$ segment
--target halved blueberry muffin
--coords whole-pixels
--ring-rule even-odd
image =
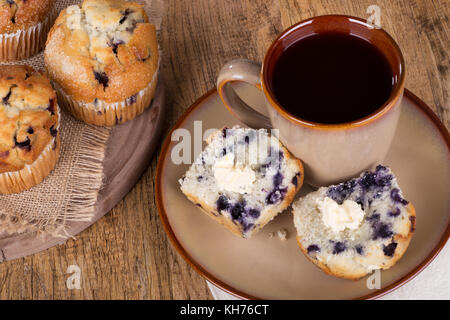
[[[296,201],[293,205],[294,223],[297,230],[297,240],[302,251],[307,258],[327,273],[339,277],[357,280],[376,269],[387,269],[393,266],[402,256],[406,250],[415,229],[415,210],[412,204],[405,200],[394,175],[388,167],[379,165],[373,173],[369,171],[362,173],[359,177],[340,184],[321,188]]]
[[[210,216],[225,226],[236,235],[248,238],[290,205],[296,193],[300,188],[303,182],[303,167],[300,160],[294,158],[281,144],[278,139],[264,129],[259,130],[237,127],[225,128],[214,133],[208,138],[206,147],[180,181],[182,192],[195,204]]]
[[[15,193],[28,189],[42,181],[53,169],[58,159],[60,146],[59,137],[59,110],[55,93],[48,79],[42,74],[27,66],[11,65],[13,66],[0,66],[0,194]]]
[[[61,104],[77,118],[91,124],[105,126],[112,126],[131,120],[149,107],[154,96],[157,80],[159,56],[155,25],[151,24],[141,4],[119,0],[84,0],[81,5],[72,5],[62,11],[49,33],[44,54],[45,62],[50,78],[54,82]]]

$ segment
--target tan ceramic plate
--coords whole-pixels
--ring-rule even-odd
[[[429,108],[419,99],[407,90],[404,97],[402,113],[394,141],[385,162],[396,174],[405,195],[417,209],[417,230],[405,255],[393,268],[381,272],[381,290],[367,289],[367,277],[357,281],[344,280],[327,275],[307,260],[297,246],[292,216],[289,209],[279,215],[249,240],[240,239],[205,215],[180,192],[178,181],[189,165],[175,165],[171,159],[172,148],[180,142],[170,140],[170,133],[164,144],[158,164],[156,194],[159,213],[171,242],[192,267],[216,286],[236,296],[244,298],[281,299],[349,299],[378,297],[402,285],[426,267],[442,248],[450,236],[450,140],[449,133]],[[210,128],[220,128],[225,125],[230,126],[240,123],[225,109],[216,92],[212,90],[202,97],[185,112],[174,128],[185,128],[193,135],[194,121],[201,121],[203,132]],[[249,86],[242,85],[235,88],[240,96],[252,106],[264,106],[261,95]],[[268,234],[281,228],[288,229],[288,241],[281,241],[277,237],[269,238]],[[300,196],[312,191],[307,185],[299,191]]]

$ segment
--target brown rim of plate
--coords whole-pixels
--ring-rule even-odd
[[[189,115],[208,98],[216,92],[216,88],[213,88],[192,104],[181,116],[168,134],[162,146],[157,165],[155,195],[156,203],[160,218],[171,243],[187,263],[204,278],[222,290],[238,298],[254,300],[263,300],[263,298],[253,296],[238,290],[218,279],[206,270],[189,255],[178,240],[169,223],[162,199],[161,190],[161,180],[162,168],[171,140],[170,138],[173,131],[181,126]],[[424,260],[420,264],[407,274],[392,284],[384,288],[364,296],[351,298],[355,300],[362,300],[379,298],[395,290],[408,282],[416,276],[430,264],[443,248],[450,237],[450,220],[446,229],[438,243]],[[406,88],[403,94],[413,101],[416,106],[429,117],[437,128],[447,145],[448,151],[450,154],[450,133],[431,109],[419,98]]]
[[[261,87],[267,100],[268,100],[272,107],[276,109],[278,113],[288,120],[295,124],[307,127],[311,129],[325,130],[348,129],[363,126],[375,121],[390,111],[395,106],[397,101],[402,95],[402,91],[405,86],[405,63],[403,55],[396,41],[382,28],[374,30],[383,35],[390,44],[396,57],[399,61],[399,80],[396,82],[388,99],[382,106],[367,116],[353,121],[335,124],[327,124],[309,121],[300,118],[293,115],[286,110],[278,103],[269,86],[269,71],[273,55],[275,50],[279,44],[283,40],[303,26],[315,20],[324,20],[328,19],[333,20],[348,20],[352,23],[363,25],[364,27],[371,28],[367,21],[361,18],[348,15],[320,15],[299,22],[291,26],[278,35],[271,44],[264,57],[261,70]],[[369,41],[362,37],[360,38]]]

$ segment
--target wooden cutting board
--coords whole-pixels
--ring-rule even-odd
[[[74,236],[87,228],[111,210],[134,186],[151,161],[154,151],[159,144],[164,112],[164,84],[160,76],[151,107],[134,119],[113,128],[107,143],[106,153],[103,164],[104,168],[105,182],[99,194],[94,215],[91,221],[75,222],[68,222],[66,229],[69,237]],[[44,236],[31,232],[0,239],[0,262],[16,259],[42,251],[58,244],[64,243],[67,239],[58,237]]]

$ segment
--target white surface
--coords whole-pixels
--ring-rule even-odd
[[[414,278],[396,290],[380,298],[382,300],[396,300],[401,299],[418,300],[423,299],[427,300],[450,299],[450,245],[448,242],[446,245],[434,260],[421,272]],[[216,300],[237,300],[237,298],[225,292],[207,281],[206,281],[213,296]]]

